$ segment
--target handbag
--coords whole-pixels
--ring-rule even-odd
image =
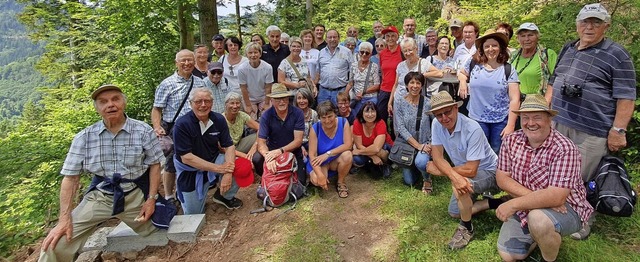
[[[190,86],[187,93],[183,99],[178,109],[170,123],[162,121],[161,125],[165,131],[166,135],[159,138],[161,143],[162,150],[165,156],[168,156],[173,150],[173,145],[172,132],[173,126],[187,99],[193,87],[194,81],[193,76],[191,76],[191,81]]]
[[[372,64],[372,62],[369,62],[368,68],[366,74],[364,86],[362,93],[364,95],[366,92],[368,88],[369,84],[369,77]],[[353,97],[351,97],[350,106],[353,109],[355,109],[355,107],[358,103],[360,100],[355,99],[356,96],[355,91],[354,89],[350,90],[353,91]],[[356,114],[358,113],[357,111]]]
[[[418,151],[406,141],[398,137],[394,142],[389,154],[388,159],[398,165],[404,168],[409,168],[414,165],[415,157]],[[419,134],[420,127],[420,123],[422,118],[422,114],[424,102],[425,97],[421,95],[419,101],[417,117],[416,122],[416,134]]]
[[[293,69],[297,76],[299,80],[297,81],[305,81],[305,88],[306,88],[313,93],[313,84],[311,80],[309,79],[303,78],[299,72],[296,66],[289,57],[286,59],[290,65]]]

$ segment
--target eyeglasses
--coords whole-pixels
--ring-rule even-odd
[[[582,26],[586,26],[590,23],[593,27],[598,28],[602,26],[605,22],[602,20],[595,18],[586,18],[588,19],[578,20],[579,25]]]
[[[212,70],[209,72],[213,75],[222,75],[223,73],[223,71],[221,70]]]
[[[444,118],[444,116],[450,117],[453,110],[453,108],[450,109],[441,113],[435,114],[434,112],[434,116],[438,119],[440,119]]]
[[[194,100],[191,102],[197,105],[201,105],[202,104],[207,105],[211,105],[213,102],[213,100],[206,99],[203,99],[199,100]]]
[[[365,56],[365,55],[369,55],[372,53],[368,51],[360,51],[360,53],[359,51],[360,55]]]
[[[383,48],[386,46],[384,45],[380,44],[382,45],[377,45],[374,47],[379,48]]]

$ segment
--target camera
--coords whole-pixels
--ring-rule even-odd
[[[579,85],[571,85],[563,84],[561,87],[561,94],[570,97],[581,97],[582,95],[582,87]]]

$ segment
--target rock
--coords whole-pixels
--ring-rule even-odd
[[[101,253],[102,255],[102,250],[91,250],[93,251],[89,251],[81,253],[75,261],[76,262],[102,262]]]

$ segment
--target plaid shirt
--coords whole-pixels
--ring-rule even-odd
[[[78,133],[74,138],[62,168],[61,174],[67,176],[79,175],[85,173],[112,178],[113,173],[120,173],[124,179],[135,179],[143,175],[150,165],[164,162],[164,156],[157,138],[153,130],[148,124],[128,117],[121,130],[115,135],[108,131],[102,121],[97,122]],[[128,192],[136,187],[134,183],[122,183],[121,186],[124,192]],[[101,189],[103,182],[97,186],[100,191],[109,192]]]
[[[203,80],[206,87],[212,89],[213,93],[214,100],[212,108],[212,111],[218,113],[223,114],[225,110],[225,104],[224,100],[226,96],[230,91],[225,78],[222,78],[218,84],[213,84],[208,77]]]
[[[205,87],[205,82],[201,79],[192,75],[188,80],[180,76],[175,72],[173,75],[163,80],[157,88],[155,94],[153,107],[162,108],[162,120],[166,122],[171,123],[184,98],[189,95],[188,91],[193,78],[193,88],[201,87]],[[188,100],[184,105],[178,117],[182,116],[191,110]]]
[[[527,137],[521,129],[504,139],[500,152],[498,163],[498,169],[510,173],[513,179],[528,189],[535,191],[547,188],[551,186],[555,187],[572,189],[567,201],[585,224],[593,210],[586,198],[586,191],[580,174],[581,157],[577,147],[567,138],[553,128],[549,136],[539,148],[533,148],[529,145]],[[528,210],[522,210],[515,213],[520,217],[523,227],[527,222]]]

